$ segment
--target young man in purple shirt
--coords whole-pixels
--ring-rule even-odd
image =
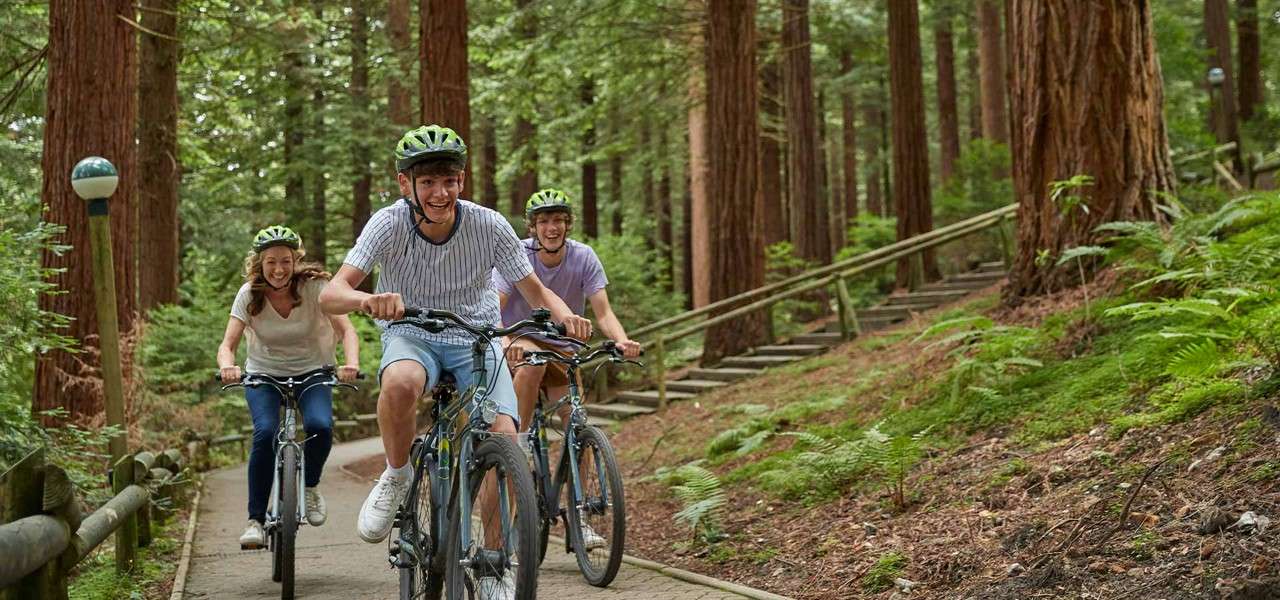
[[[626,357],[639,357],[641,345],[629,339],[612,309],[605,289],[608,281],[601,263],[592,248],[585,244],[568,239],[573,220],[573,211],[568,197],[558,189],[543,189],[534,194],[526,203],[526,222],[530,237],[521,241],[530,257],[534,273],[544,285],[562,299],[574,314],[583,315],[586,302],[590,302],[599,329],[606,337],[615,341]],[[567,394],[568,379],[565,366],[555,364],[544,366],[524,365],[514,371],[514,385],[518,402],[521,432],[527,430],[539,389],[545,386],[549,398],[560,398]],[[503,323],[514,323],[529,316],[532,310],[522,296],[513,293],[513,286],[495,272],[493,280],[499,295]],[[543,337],[525,336],[512,342],[507,340],[507,359],[510,364],[520,363],[526,350],[545,349],[568,352],[568,346]]]

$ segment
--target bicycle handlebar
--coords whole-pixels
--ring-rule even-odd
[[[449,327],[454,327],[488,340],[508,335],[524,329],[532,329],[561,341],[566,341],[585,348],[586,344],[574,339],[566,337],[566,330],[563,324],[550,322],[550,312],[546,309],[535,309],[529,319],[525,319],[505,328],[499,328],[488,325],[484,326],[474,326],[458,315],[450,311],[406,306],[404,312],[404,319],[395,321],[391,324],[406,324],[419,327],[431,333],[439,333]]]
[[[222,386],[222,391],[235,387],[256,387],[260,385],[269,385],[281,391],[299,385],[319,376],[328,376],[330,380],[316,383],[336,387],[343,387],[358,390],[358,387],[350,383],[338,381],[336,377],[336,368],[330,364],[320,368],[302,374],[289,376],[282,379],[266,373],[243,372],[240,381]],[[221,381],[221,371],[214,373],[214,381]],[[361,380],[365,379],[365,373],[357,372],[356,379]]]
[[[586,349],[587,354],[566,355],[552,351],[528,351],[524,353],[524,362],[535,366],[549,362],[556,362],[573,366],[580,366],[602,356],[608,356],[610,361],[621,363],[629,363],[644,367],[643,363],[625,357],[622,351],[613,340],[606,340],[594,349]]]

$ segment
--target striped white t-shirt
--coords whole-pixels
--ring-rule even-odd
[[[494,270],[513,284],[534,272],[519,240],[507,220],[495,211],[461,199],[457,203],[457,215],[453,230],[443,243],[433,243],[414,227],[413,214],[406,200],[402,199],[373,214],[343,262],[367,274],[376,266],[382,267],[376,288],[377,293],[393,292],[401,294],[405,305],[453,311],[474,325],[499,324],[501,319],[497,294],[492,285],[491,275]],[[417,336],[428,341],[451,344],[470,344],[473,340],[470,335],[451,327],[440,334],[433,334],[419,328],[405,325],[388,328],[388,322],[379,320],[384,338],[391,333]]]

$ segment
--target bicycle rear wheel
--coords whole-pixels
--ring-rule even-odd
[[[450,505],[450,533],[446,553],[446,595],[449,600],[475,600],[513,590],[516,600],[534,600],[537,592],[537,542],[539,517],[527,461],[514,442],[505,436],[493,436],[476,445],[472,470],[467,474],[471,498],[469,514],[461,514],[459,499],[453,498]],[[467,548],[462,546],[461,525],[464,521],[470,523],[471,539]],[[469,564],[463,567],[464,558]]]
[[[281,599],[292,600],[294,596],[295,560],[295,545],[298,526],[297,510],[299,494],[298,485],[298,448],[292,444],[281,447],[282,464],[280,477],[281,501],[281,513],[278,528],[279,536],[276,551],[280,567]]]
[[[595,426],[586,426],[577,431],[576,436],[579,482],[574,482],[570,471],[564,474],[566,486],[569,490],[566,506],[566,533],[574,550],[580,570],[588,583],[597,587],[607,587],[616,575],[621,563],[625,541],[625,503],[622,479],[611,444],[605,434]],[[580,484],[581,504],[573,506],[573,488]]]
[[[400,568],[400,600],[440,600],[444,576],[443,569],[444,564],[439,552],[438,534],[433,531],[433,520],[438,506],[444,503],[434,503],[431,476],[437,464],[419,440],[415,440],[411,461],[415,468],[416,487],[410,491],[403,509],[410,513],[403,515],[400,536],[401,552],[412,552],[412,566]]]

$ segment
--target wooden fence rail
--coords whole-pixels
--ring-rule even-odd
[[[113,497],[91,514],[83,516],[76,488],[62,468],[45,463],[44,450],[37,449],[0,476],[0,514],[4,524],[0,526],[0,600],[62,600],[67,598],[67,575],[110,535],[115,534],[116,569],[123,574],[132,568],[138,548],[150,545],[152,517],[163,520],[169,511],[162,510],[153,515],[153,501],[171,501],[183,467],[183,456],[175,449],[160,453],[140,452],[122,457],[112,468]]]

